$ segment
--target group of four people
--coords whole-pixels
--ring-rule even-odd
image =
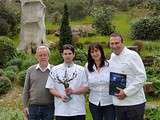
[[[88,54],[88,61],[84,67],[78,65],[73,62],[75,55],[74,47],[68,44],[64,45],[62,51],[62,55],[64,62],[61,64],[53,66],[48,63],[49,57],[49,50],[46,46],[42,46],[38,47],[36,52],[36,56],[38,60],[38,64],[32,66],[28,69],[25,82],[23,93],[23,111],[26,117],[30,120],[53,120],[53,113],[55,116],[56,120],[85,120],[85,99],[84,94],[89,91],[89,108],[92,115],[93,120],[143,120],[144,111],[146,99],[144,94],[143,87],[146,77],[145,69],[142,61],[139,55],[134,51],[130,50],[123,45],[123,39],[121,35],[117,33],[112,33],[110,37],[109,44],[112,51],[110,60],[106,59],[103,49],[101,45],[97,43],[93,43],[89,45]],[[118,92],[114,95],[109,95],[110,74],[111,72],[118,73],[126,75],[126,86],[124,89],[118,88]],[[52,100],[54,95],[54,101]],[[28,108],[28,104],[29,106],[29,111]]]

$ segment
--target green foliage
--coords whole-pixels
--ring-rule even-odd
[[[9,31],[9,26],[7,22],[2,18],[0,18],[0,35],[7,35]]]
[[[146,67],[146,72],[148,81],[154,82],[155,81],[159,80],[160,78],[160,73],[159,75],[160,71],[160,61],[158,57],[157,59],[154,63],[153,65],[149,66]]]
[[[69,16],[67,4],[64,4],[64,13],[62,19],[62,21],[60,31],[60,38],[59,43],[60,51],[62,49],[63,45],[68,44],[72,44],[72,34],[71,29],[69,25]]]
[[[70,15],[69,15],[72,20],[79,19],[81,19],[85,17],[88,13],[87,9],[85,8],[88,8],[88,4],[85,2],[89,2],[86,0],[67,0],[69,1],[64,1],[68,4],[68,8]],[[44,2],[47,7],[47,18],[53,22],[59,23],[59,19],[60,19],[63,12],[63,10],[64,0],[45,0]]]
[[[83,66],[84,66],[87,61],[87,54],[85,49],[78,49],[80,48],[76,49],[76,50],[75,54],[76,52],[75,63]]]
[[[4,76],[0,76],[0,95],[3,94],[7,93],[11,88],[11,82],[8,78]]]
[[[31,65],[33,65],[37,63],[36,59],[34,57],[30,57],[32,58],[25,59],[23,62],[21,69],[24,70],[28,69]]]
[[[24,86],[25,78],[26,74],[26,70],[24,70],[18,73],[18,83],[22,86]]]
[[[68,6],[70,15],[69,15],[72,20],[77,19],[83,19],[88,13],[86,10],[87,5],[85,4],[85,0],[71,0],[68,2]]]
[[[4,73],[3,69],[0,69],[0,76],[3,76],[4,74]]]
[[[49,63],[52,63],[50,64],[56,65],[62,63],[63,61],[62,57],[58,49],[54,49],[50,51],[51,53],[49,57]]]
[[[14,34],[17,32],[18,18],[18,16],[13,12],[1,5],[0,12],[0,18],[4,20],[5,20],[5,21],[4,23],[3,21],[4,25],[6,21],[6,23],[6,28],[2,28],[5,30],[5,29],[8,30],[8,32],[7,31],[5,35],[9,34],[7,33],[9,32],[13,35]],[[2,35],[1,33],[0,35]]]
[[[12,41],[10,41],[12,40],[6,37],[0,37],[0,59],[1,57],[0,62],[0,66],[4,66],[7,62],[8,61],[12,59],[16,54],[16,49]]]
[[[148,0],[147,3],[147,7],[151,10],[153,11],[153,15],[160,15],[160,0]]]
[[[151,17],[143,18],[137,21],[133,24],[132,23],[131,30],[131,34],[132,38],[136,39],[151,40],[156,40],[160,39],[160,16],[158,17]]]
[[[7,62],[7,66],[18,66],[18,68],[20,68],[22,64],[22,60],[21,59],[16,57],[17,58],[14,58]]]
[[[27,69],[32,65],[36,64],[37,62],[36,58],[34,54],[28,54],[23,51],[18,51],[15,58],[14,58],[8,62],[7,61],[7,66],[17,66],[18,68],[18,70],[26,70]]]
[[[23,114],[20,110],[16,109],[9,108],[5,107],[0,107],[0,120],[24,120]]]
[[[144,0],[128,0],[128,3],[130,7],[136,6],[142,3]]]
[[[112,19],[113,13],[113,9],[108,7],[101,7],[97,8],[94,8],[92,12],[92,15],[94,19],[93,24],[94,27],[96,28],[97,32],[103,35],[109,35],[113,32],[114,32],[115,27],[113,26],[111,21]]]
[[[149,109],[145,110],[145,112],[146,120],[159,120],[160,118],[160,113],[159,115],[160,111],[160,108],[155,108],[157,109]]]
[[[153,81],[153,86],[155,91],[154,92],[156,96],[160,97],[160,82],[158,78],[156,81]]]
[[[5,71],[4,75],[12,81],[12,82],[16,80],[16,73],[14,71],[8,70],[9,71]]]
[[[7,66],[5,69],[5,71],[12,71],[16,73],[16,71],[17,73],[19,69],[18,68],[16,65],[10,65],[12,66]]]

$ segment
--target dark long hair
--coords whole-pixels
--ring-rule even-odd
[[[106,58],[104,54],[104,51],[102,47],[99,43],[92,43],[89,45],[88,54],[88,67],[87,65],[89,72],[94,72],[93,66],[95,63],[95,62],[92,57],[91,54],[91,50],[93,50],[94,48],[98,48],[96,49],[100,50],[101,55],[101,59],[99,60],[101,60],[100,67],[103,67],[105,64]]]

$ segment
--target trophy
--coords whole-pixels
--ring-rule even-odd
[[[57,74],[55,78],[53,78],[53,76],[49,74],[52,80],[56,80],[59,84],[63,84],[65,89],[69,88],[69,82],[73,80],[75,77],[76,79],[77,73],[76,75],[76,70],[69,79],[69,76],[68,78],[67,70],[65,70],[65,73],[62,79],[61,80]],[[65,101],[66,102],[68,102],[72,99],[70,95],[67,95],[67,97]]]

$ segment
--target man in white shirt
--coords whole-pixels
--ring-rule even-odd
[[[67,44],[63,46],[62,52],[62,56],[65,62],[52,68],[50,75],[46,84],[46,88],[49,88],[51,94],[55,96],[55,112],[56,120],[85,120],[85,98],[83,94],[88,90],[88,86],[85,73],[84,68],[78,65],[74,64],[73,60],[75,56],[75,52],[73,46],[69,44]]]
[[[139,55],[134,51],[130,50],[125,47],[123,43],[123,39],[121,35],[117,33],[112,33],[110,37],[109,43],[111,48],[112,52],[110,60],[111,73],[112,72],[118,73],[126,75],[126,88],[122,89],[120,88],[116,88],[120,91],[114,95],[116,96],[113,96],[113,103],[115,106],[115,108],[117,120],[143,120],[145,104],[146,101],[144,92],[143,87],[144,83],[146,79],[146,74],[144,66],[142,61]]]

